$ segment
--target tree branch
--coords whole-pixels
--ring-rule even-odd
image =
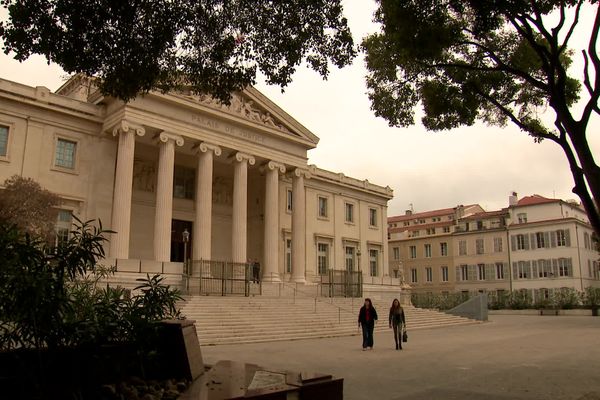
[[[575,28],[579,21],[580,11],[582,6],[584,2],[584,0],[580,0],[577,5],[575,9],[575,14],[573,22],[570,27],[559,49],[559,53],[562,53],[566,48],[567,44],[571,37],[573,33]],[[557,35],[558,33],[558,29],[556,33]]]
[[[584,108],[581,118],[579,122],[584,126],[587,126],[592,112],[596,111],[598,108],[598,100],[600,97],[600,60],[597,53],[596,48],[600,26],[600,4],[597,8],[594,24],[588,47],[588,53],[596,72],[595,81],[590,99]],[[591,88],[591,81],[590,86]]]

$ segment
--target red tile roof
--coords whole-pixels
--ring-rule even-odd
[[[453,215],[455,210],[454,208],[445,208],[447,209],[442,209],[424,212],[418,213],[414,213],[410,215],[406,215],[394,216],[388,218],[388,222],[390,223],[409,220],[416,219],[428,218],[432,217],[448,215]]]
[[[535,194],[531,196],[526,196],[522,198],[517,202],[516,206],[525,206],[542,204],[558,202],[562,201],[559,199],[549,199],[539,195]]]
[[[501,209],[501,210],[486,212],[482,212],[476,213],[462,218],[459,220],[473,220],[490,218],[502,216],[509,216],[508,209]]]

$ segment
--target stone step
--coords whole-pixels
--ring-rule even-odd
[[[204,345],[242,343],[253,343],[273,341],[356,335],[360,333],[356,321],[359,307],[363,302],[358,299],[331,299],[317,298],[317,307],[315,312],[315,298],[263,297],[246,297],[190,296],[181,304],[183,316],[197,321],[197,327],[200,343]],[[409,330],[477,323],[475,321],[430,310],[419,309],[411,306],[405,306]],[[379,332],[390,331],[387,323],[387,307],[379,307],[386,311],[380,314],[381,318],[375,329]]]

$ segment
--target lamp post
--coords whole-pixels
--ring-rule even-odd
[[[187,248],[190,236],[190,234],[187,229],[186,227],[182,233],[182,237],[184,245],[184,270],[188,275],[189,273],[189,272],[187,268]]]
[[[358,248],[357,251],[356,256],[357,254],[358,269],[359,273],[361,270],[361,264],[360,262],[362,253],[361,252],[360,248]]]

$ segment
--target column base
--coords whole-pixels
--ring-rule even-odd
[[[306,278],[304,276],[294,277],[292,275],[291,282],[298,283],[306,284]]]
[[[280,274],[274,274],[270,275],[266,275],[261,278],[262,280],[262,282],[275,283],[281,283],[282,281],[279,275]]]

